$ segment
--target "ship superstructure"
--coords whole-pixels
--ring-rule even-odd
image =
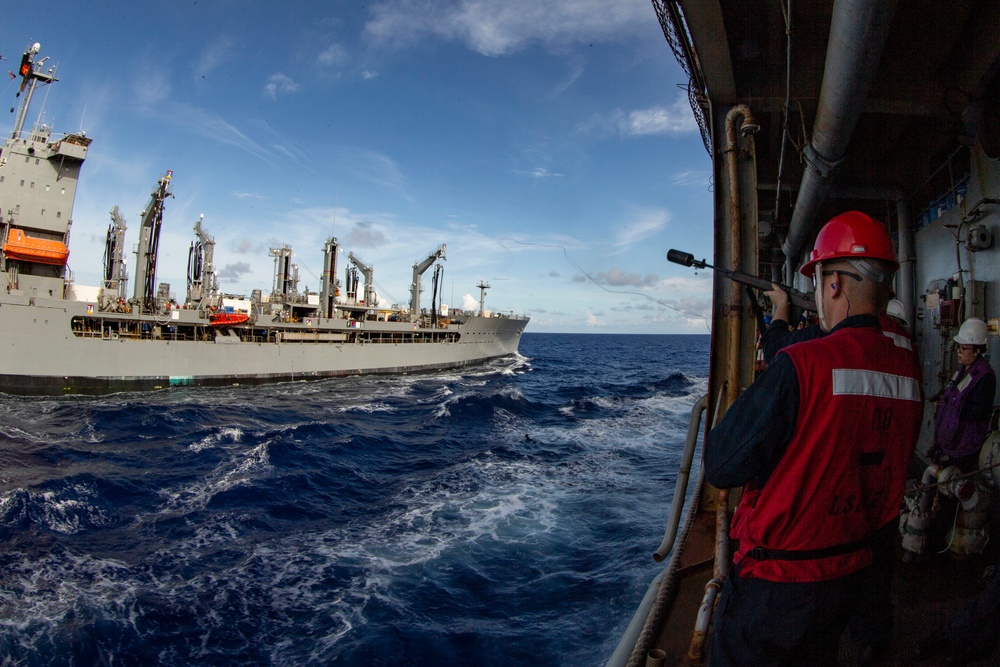
[[[435,300],[430,312],[420,307],[420,276],[446,254],[444,244],[414,265],[410,307],[380,307],[374,285],[374,267],[350,253],[343,283],[337,277],[340,243],[332,237],[325,242],[320,292],[300,292],[293,248],[286,244],[271,248],[275,269],[271,291],[253,290],[248,296],[223,293],[214,264],[215,243],[200,219],[194,223],[184,299],[177,301],[168,284],[157,282],[158,245],[167,202],[172,196],[173,172],[167,171],[157,181],[140,216],[133,274],[130,278],[124,245],[128,223],[116,205],[111,211],[100,286],[77,286],[68,267],[70,233],[76,185],[92,139],[79,132],[58,137],[45,124],[24,130],[28,109],[38,89],[57,81],[36,43],[24,53],[20,68],[20,106],[15,125],[0,154],[0,231],[4,237],[0,265],[6,283],[0,291],[0,390],[21,393],[63,393],[143,389],[192,384],[241,384],[373,373],[402,373],[460,367],[515,353],[528,318],[520,315],[450,311],[444,317]]]

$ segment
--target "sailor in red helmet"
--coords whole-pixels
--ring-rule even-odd
[[[800,271],[814,281],[820,324],[827,335],[783,348],[764,372],[737,400],[708,436],[704,465],[708,481],[718,488],[745,487],[730,532],[740,542],[718,603],[710,647],[710,665],[836,665],[839,638],[872,582],[873,545],[894,527],[904,489],[907,465],[918,437],[922,413],[919,365],[912,349],[882,332],[878,321],[890,297],[890,282],[898,267],[891,238],[883,225],[863,213],[851,210],[832,219],[820,231],[810,258]]]

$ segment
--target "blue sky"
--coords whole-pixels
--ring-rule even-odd
[[[447,243],[442,300],[455,307],[478,301],[477,282],[488,281],[487,308],[531,315],[530,332],[707,333],[711,275],[666,263],[666,249],[676,247],[710,258],[712,206],[710,163],[680,84],[685,83],[648,0],[427,0],[287,2],[208,0],[152,3],[53,1],[0,23],[0,51],[5,69],[16,69],[24,48],[37,41],[59,79],[32,108],[29,124],[41,116],[58,134],[82,129],[94,140],[80,180],[72,229],[70,266],[79,284],[98,284],[110,208],[118,204],[128,223],[128,248],[137,241],[140,215],[159,176],[172,169],[174,198],[167,201],[157,276],[183,299],[188,249],[197,217],[216,241],[215,258],[223,291],[239,294],[272,289],[271,245],[290,244],[299,267],[300,287],[318,290],[324,240],[333,234],[342,244],[341,279],[347,250],[374,266],[381,302],[407,303],[413,264]],[[9,77],[3,87],[5,136],[13,126],[16,85]]]

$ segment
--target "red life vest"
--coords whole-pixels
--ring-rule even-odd
[[[735,558],[741,577],[756,577],[779,582],[813,582],[840,578],[871,564],[871,551],[866,542],[872,533],[897,516],[904,490],[907,467],[919,434],[923,407],[916,354],[875,327],[846,327],[821,338],[791,346],[781,351],[791,357],[799,382],[799,406],[794,434],[773,473],[760,489],[747,484],[733,519],[732,536],[741,542]]]

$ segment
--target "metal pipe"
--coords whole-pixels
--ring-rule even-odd
[[[728,576],[730,565],[729,540],[729,531],[730,527],[728,505],[729,489],[720,489],[717,493],[715,558],[713,576],[721,580]]]
[[[742,271],[742,219],[736,127],[737,119],[742,118],[740,131],[743,136],[748,136],[759,131],[759,127],[754,120],[749,107],[744,104],[737,104],[728,111],[726,117],[726,149],[729,195],[730,269],[734,271]],[[726,406],[731,405],[738,395],[740,367],[735,361],[740,358],[740,319],[742,303],[742,293],[740,284],[733,282],[730,287],[730,296],[729,309],[727,313],[729,343]]]
[[[713,578],[707,583],[692,635],[687,656],[689,664],[702,664],[704,657],[704,646],[715,608],[715,603],[730,568],[729,537],[728,489],[720,489],[716,496],[716,536]]]
[[[867,96],[871,81],[880,59],[895,7],[896,0],[836,0],[834,4],[823,82],[811,141],[803,151],[808,165],[804,172],[788,233],[782,248],[786,258],[786,280],[792,275],[799,254],[804,247],[820,208],[826,198],[836,171],[844,157]]]
[[[898,237],[899,237],[898,259],[900,266],[896,279],[896,290],[898,300],[903,304],[907,322],[907,329],[912,334],[915,329],[916,316],[915,295],[915,263],[916,259],[914,230],[908,203],[904,198],[896,201]]]
[[[933,486],[937,481],[938,476],[942,469],[941,467],[935,464],[930,464],[925,470],[922,476],[921,486],[924,487],[919,500],[919,508],[922,513],[926,514],[930,511],[933,501],[935,493],[935,487]]]
[[[697,614],[695,627],[687,655],[688,663],[694,665],[702,664],[704,657],[704,646],[711,621],[714,614],[716,600],[721,590],[723,582],[714,578],[706,584],[705,593]]]
[[[685,501],[687,487],[697,442],[702,416],[708,406],[708,396],[704,395],[696,401],[691,413],[684,449],[676,482],[670,515],[662,542],[653,555],[655,562],[662,562],[672,549],[678,530]]]
[[[791,118],[791,71],[792,49],[792,28],[791,24],[792,10],[792,0],[787,0],[787,9],[784,3],[782,7],[785,22],[786,36],[786,70],[785,75],[786,93],[783,114],[783,126],[780,150],[775,199],[773,214],[774,221],[779,219],[780,209],[781,186],[786,148],[789,132],[789,126]]]

